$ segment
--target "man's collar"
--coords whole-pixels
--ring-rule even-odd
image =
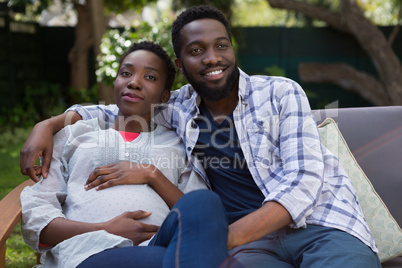
[[[238,92],[239,98],[243,103],[247,102],[247,101],[249,94],[250,89],[249,85],[250,77],[244,72],[239,68],[238,67],[239,73]]]

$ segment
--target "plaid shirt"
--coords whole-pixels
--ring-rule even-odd
[[[292,216],[294,228],[306,227],[306,223],[336,228],[345,231],[358,238],[376,252],[378,251],[357,199],[356,193],[348,176],[335,156],[321,144],[317,127],[312,115],[308,100],[303,90],[296,82],[285,78],[261,76],[249,76],[240,70],[239,87],[239,102],[233,113],[234,123],[247,164],[255,182],[265,197],[264,202],[275,201],[283,205]],[[199,130],[194,120],[199,114],[198,106],[201,99],[190,85],[186,85],[179,90],[174,91],[168,103],[161,108],[154,118],[157,123],[174,128],[185,144],[187,155],[194,168],[204,179],[209,186],[209,182],[201,165],[192,153],[198,138]],[[104,106],[100,105],[84,107],[76,105],[69,109],[77,112],[85,119],[102,116],[107,122],[113,122],[119,109],[114,105]]]

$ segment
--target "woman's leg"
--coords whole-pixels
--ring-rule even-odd
[[[149,244],[152,245],[166,247],[167,249],[163,263],[163,267],[209,267],[207,268],[219,267],[224,263],[228,255],[227,251],[228,223],[226,213],[219,197],[211,191],[207,190],[198,190],[184,195],[174,206],[155,237]]]
[[[99,268],[122,267],[130,267],[153,268],[162,267],[164,256],[167,248],[155,246],[151,247],[143,246],[133,246],[135,247],[130,247],[114,248],[103,251],[88,258],[76,268],[91,268],[95,267]]]

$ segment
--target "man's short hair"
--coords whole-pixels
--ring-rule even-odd
[[[191,7],[181,13],[173,23],[172,30],[172,42],[174,51],[177,58],[180,59],[181,45],[181,31],[184,26],[193,21],[201,19],[214,19],[222,23],[225,27],[230,41],[231,41],[231,36],[229,23],[221,11],[220,11],[214,7],[209,6],[205,5],[200,5],[202,6],[197,6]]]

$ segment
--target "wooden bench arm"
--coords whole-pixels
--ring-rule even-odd
[[[35,183],[30,179],[20,184],[20,185],[15,188],[0,201],[0,268],[6,267],[5,266],[6,241],[18,223],[21,219],[21,209],[20,194],[25,187],[32,185]]]

